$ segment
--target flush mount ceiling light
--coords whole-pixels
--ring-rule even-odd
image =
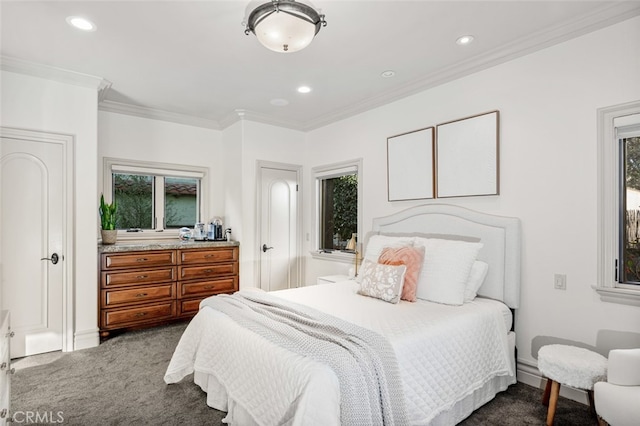
[[[271,2],[260,5],[250,13],[246,26],[245,34],[254,33],[262,45],[273,51],[290,53],[298,51],[309,45],[322,26],[326,26],[324,15],[319,13],[310,6],[294,0],[272,0]]]
[[[90,32],[95,31],[97,27],[94,23],[87,19],[82,17],[76,16],[70,16],[65,19],[67,23],[75,28],[85,31]]]

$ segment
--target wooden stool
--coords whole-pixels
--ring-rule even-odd
[[[541,347],[538,354],[538,369],[544,376],[548,378],[542,401],[544,405],[548,405],[547,419],[546,424],[549,426],[553,425],[561,383],[574,388],[586,390],[587,392],[591,411],[597,421],[593,396],[593,384],[600,381],[606,381],[607,375],[607,359],[601,355],[586,349],[565,345],[555,344]]]

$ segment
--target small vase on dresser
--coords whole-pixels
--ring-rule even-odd
[[[117,239],[117,230],[103,230],[105,229],[101,230],[102,244],[108,245],[115,244]]]

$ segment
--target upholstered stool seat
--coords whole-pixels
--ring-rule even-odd
[[[543,403],[549,406],[547,416],[547,424],[552,426],[561,384],[567,385],[571,387],[586,390],[588,395],[591,410],[595,417],[593,397],[593,385],[600,381],[606,381],[607,375],[607,359],[603,356],[587,349],[565,345],[555,344],[541,347],[538,354],[538,368],[543,375],[549,379],[543,395]]]

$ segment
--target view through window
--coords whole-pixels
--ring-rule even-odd
[[[357,232],[358,204],[358,180],[356,171],[340,176],[320,179],[320,250],[345,250],[349,241]]]
[[[153,176],[113,173],[113,184],[114,192],[113,197],[117,206],[116,229],[127,229],[131,228],[150,229],[154,228],[153,195],[153,190],[155,181]]]
[[[199,179],[165,176],[119,173],[113,173],[113,199],[117,202],[118,210],[116,225],[117,229],[125,230],[130,229],[171,229],[183,227],[193,227],[198,220],[198,203]],[[161,217],[161,223],[157,223],[159,219]]]
[[[622,191],[621,228],[621,236],[623,267],[619,269],[620,273],[619,282],[627,284],[640,285],[640,136],[621,139],[623,158],[623,163],[621,181],[624,191]]]

